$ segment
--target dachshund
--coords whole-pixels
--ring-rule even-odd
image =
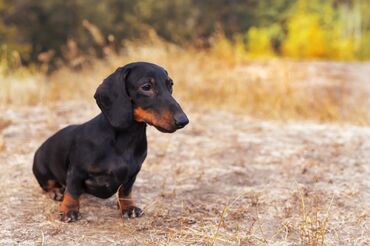
[[[139,217],[144,213],[135,203],[132,197],[131,191],[136,178],[147,155],[147,145],[146,128],[148,124],[153,126],[162,132],[171,133],[186,126],[189,122],[188,118],[172,95],[173,87],[173,82],[165,69],[155,64],[144,62],[134,62],[119,68],[105,79],[98,87],[94,96],[101,113],[86,123],[68,126],[58,131],[44,142],[35,153],[33,165],[33,172],[39,184],[43,190],[49,193],[51,198],[61,202],[59,209],[61,221],[70,222],[80,219],[79,206],[79,198],[84,193],[90,194],[105,199],[117,194],[121,216],[125,218]]]

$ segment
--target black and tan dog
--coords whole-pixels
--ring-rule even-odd
[[[147,154],[146,124],[154,125],[160,131],[170,133],[184,127],[189,121],[179,105],[172,96],[172,89],[173,83],[164,69],[154,64],[142,62],[136,62],[119,68],[102,82],[94,96],[102,113],[86,123],[79,125],[71,125],[59,131],[44,142],[37,151],[34,158],[33,171],[36,178],[43,190],[49,192],[52,198],[62,202],[60,206],[61,221],[69,222],[80,219],[79,206],[79,198],[82,193],[88,193],[100,198],[109,198],[118,191],[118,203],[123,217],[138,217],[142,215],[142,210],[136,206],[131,196],[131,191],[136,177]]]

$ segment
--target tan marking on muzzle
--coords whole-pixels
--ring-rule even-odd
[[[149,110],[145,110],[140,107],[134,109],[134,119],[139,122],[147,122],[152,124],[156,121],[156,117],[155,117],[154,113],[150,112]]]
[[[173,114],[168,111],[163,112],[159,115],[154,114],[154,113],[149,110],[145,110],[139,107],[134,109],[134,119],[139,122],[146,122],[155,126],[156,126],[167,129],[172,127],[171,124],[173,120]]]

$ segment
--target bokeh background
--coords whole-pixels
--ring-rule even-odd
[[[38,1],[32,0],[20,1],[2,0],[0,4],[1,24],[0,38],[2,45],[1,58],[12,60],[9,53],[16,52],[23,64],[45,62],[46,58],[41,53],[48,52],[48,60],[55,65],[71,62],[66,52],[69,42],[74,42],[81,55],[93,55],[99,57],[105,57],[104,47],[110,47],[117,53],[125,47],[124,41],[135,39],[139,41],[147,39],[151,29],[163,40],[185,46],[190,46],[198,48],[207,48],[225,45],[225,52],[236,53],[240,56],[251,58],[280,56],[295,58],[316,58],[342,60],[362,60],[370,58],[370,2],[363,0],[327,0],[323,1],[291,0],[243,0],[217,0],[209,1],[173,0],[155,1],[151,0],[137,1],[124,0],[100,1],[94,0]]]
[[[2,87],[0,94],[0,104],[33,104],[74,99],[91,98],[96,85],[116,67],[135,60],[144,60],[158,63],[167,68],[178,83],[176,93],[188,103],[226,108],[260,117],[279,119],[312,119],[322,121],[341,121],[362,124],[369,123],[367,94],[360,90],[353,92],[353,87],[363,82],[353,81],[334,64],[306,61],[332,61],[349,62],[364,61],[370,58],[370,2],[365,0],[328,0],[324,1],[290,0],[234,0],[194,1],[190,0],[138,1],[123,0],[99,1],[89,0],[67,1],[22,1],[0,0],[0,72]],[[359,68],[358,73],[367,78],[366,68]]]

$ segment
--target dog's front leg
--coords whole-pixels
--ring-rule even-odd
[[[80,177],[76,175],[72,171],[68,171],[67,176],[66,189],[64,195],[63,201],[60,205],[59,210],[60,216],[60,220],[64,222],[71,222],[79,220],[81,216],[79,212],[79,198],[82,193],[82,189],[81,184],[82,181]]]
[[[133,198],[132,197],[131,187],[128,189],[124,187],[122,184],[119,188],[117,193],[118,197],[118,203],[122,218],[128,218],[139,217],[143,215],[143,211],[138,207],[136,206]]]
[[[79,220],[81,216],[80,217],[79,208],[79,199],[70,194],[67,190],[64,195],[63,201],[60,205],[59,210],[60,216],[60,220],[64,222],[71,222]]]

